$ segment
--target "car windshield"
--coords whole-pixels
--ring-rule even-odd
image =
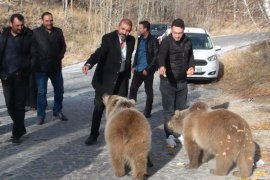
[[[190,33],[185,33],[191,40],[192,41],[192,45],[193,49],[212,49],[213,47],[212,41],[211,41],[209,36],[206,34]]]
[[[167,25],[165,24],[152,24],[150,30],[151,34],[156,37],[161,36],[164,32],[165,34],[165,32],[167,29]]]

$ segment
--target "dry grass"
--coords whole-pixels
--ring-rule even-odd
[[[250,24],[250,20],[246,20],[245,22],[236,22],[228,21],[221,23],[223,24],[217,23],[210,24],[209,28],[211,31],[211,35],[215,35],[215,36],[219,35],[232,34],[245,33],[250,32],[254,32],[258,31],[256,27],[252,24]],[[270,28],[269,23],[268,25],[264,25],[266,24],[262,22],[257,22],[259,27],[260,31],[264,32],[269,32]]]
[[[270,162],[270,153],[269,149],[262,149],[261,152],[261,159],[262,159],[266,162]]]
[[[264,42],[260,44],[255,45],[248,49],[244,50],[237,50],[229,52],[222,56],[221,61],[223,65],[224,69],[224,74],[220,84],[225,90],[230,91],[244,97],[270,96],[270,80],[269,82],[270,76],[270,45]]]
[[[251,126],[251,129],[254,130],[270,130],[270,122],[258,122],[260,123],[256,123]]]
[[[66,19],[62,9],[61,4],[48,5],[35,2],[33,3],[29,3],[25,2],[23,8],[23,14],[26,20],[26,26],[31,28],[35,28],[41,25],[40,17],[43,12],[47,11],[51,12],[54,16],[54,25],[58,27],[62,28],[65,38],[67,45],[67,51],[64,58],[63,62],[63,66],[77,63],[83,61],[85,61],[100,43],[101,37],[100,33],[94,33],[91,31],[89,31],[88,22],[88,12],[78,9],[74,8],[73,13],[69,12]],[[15,3],[11,3],[8,11],[8,8],[0,8],[1,19],[0,20],[0,27],[8,26],[10,15],[16,12],[20,12],[20,6]]]

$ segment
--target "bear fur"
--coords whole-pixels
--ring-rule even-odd
[[[105,135],[105,139],[107,144],[112,165],[114,171],[116,176],[120,177],[125,175],[125,164],[129,165],[133,173],[133,180],[137,179],[142,180],[146,174],[148,155],[150,153],[151,143],[151,131],[150,126],[147,120],[144,115],[135,109],[135,101],[116,95],[104,95],[103,99],[106,109],[106,118]]]
[[[183,134],[184,138],[184,146],[187,152],[189,159],[189,163],[188,168],[197,168],[199,165],[199,161],[200,153],[203,153],[202,162],[206,162],[210,156],[216,156],[216,169],[211,169],[210,172],[215,175],[226,175],[235,162],[240,171],[234,171],[233,175],[239,177],[247,177],[251,175],[254,163],[255,145],[250,128],[246,121],[238,115],[226,109],[211,110],[204,102],[197,102],[187,109],[182,111],[176,110],[174,115],[168,122],[168,127],[175,132]]]

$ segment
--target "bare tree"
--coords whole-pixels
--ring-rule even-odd
[[[23,0],[20,0],[20,11],[22,14],[23,10]]]
[[[248,4],[246,0],[243,0],[243,1],[245,5],[250,18],[253,23],[258,31],[260,31],[260,30],[255,21],[252,15],[251,14]]]
[[[264,5],[265,11],[267,15],[268,19],[270,19],[270,0],[264,0]]]
[[[91,30],[91,21],[92,23],[91,18],[92,13],[91,15],[92,7],[92,0],[89,0],[88,11],[88,34]]]
[[[64,11],[65,17],[66,18],[67,17],[68,5],[68,0],[62,0],[62,6]]]

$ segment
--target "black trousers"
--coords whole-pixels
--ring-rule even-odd
[[[26,106],[28,106],[32,108],[37,109],[37,87],[35,75],[35,72],[32,72],[29,77],[28,80],[28,84],[26,94]]]
[[[144,81],[145,92],[147,97],[146,102],[146,104],[144,112],[146,114],[151,114],[152,107],[153,101],[153,85],[154,73],[151,73],[146,76],[143,75],[142,72],[139,72],[135,71],[133,76],[131,84],[130,91],[129,99],[135,99],[133,100],[137,101],[137,93],[139,88]]]
[[[176,86],[172,86],[168,80],[169,79],[165,78],[161,77],[160,82],[160,90],[162,97],[162,101],[164,120],[164,126],[165,134],[168,139],[169,135],[173,134],[173,132],[167,127],[167,123],[175,113],[175,110],[182,110],[187,108],[186,106],[188,89],[186,81],[180,82],[177,83]]]
[[[21,76],[20,72],[15,74],[11,76],[10,76],[6,79],[1,79],[2,84],[3,88],[4,96],[8,112],[13,122],[12,134],[14,138],[19,138],[26,132],[25,123],[24,125],[25,111],[26,91],[28,77]]]
[[[102,115],[105,108],[105,106],[102,99],[103,94],[97,91],[95,93],[94,105],[95,105],[92,117],[92,122],[90,136],[93,138],[97,138],[99,135],[99,131]],[[114,90],[113,94],[115,95],[119,95],[125,97],[127,97],[128,91],[128,86],[129,80],[126,76],[126,74],[124,71],[123,73],[119,73],[119,74]]]

